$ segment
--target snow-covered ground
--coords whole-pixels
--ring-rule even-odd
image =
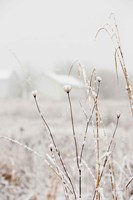
[[[0,143],[0,200],[56,200],[64,199],[61,182],[48,166],[45,161],[27,150],[22,146],[1,138]],[[100,110],[104,125],[104,131],[100,126],[100,141],[101,157],[103,156],[103,152],[106,148],[105,132],[107,136],[107,143],[110,139],[115,127],[116,117],[116,112],[121,112],[121,116],[115,139],[114,151],[113,155],[116,186],[116,191],[119,198],[117,199],[124,199],[124,193],[123,189],[129,180],[133,175],[133,136],[132,132],[133,128],[132,118],[129,107],[128,102],[122,101],[100,101]],[[9,100],[11,101],[4,100],[0,100],[0,136],[9,137],[18,141],[31,148],[45,158],[47,153],[50,155],[49,144],[50,144],[48,135],[47,135],[46,130],[39,116],[33,100]],[[39,100],[41,109],[54,135],[57,145],[60,150],[72,179],[77,190],[78,190],[77,183],[77,174],[78,172],[76,166],[74,145],[70,118],[69,105],[67,100],[50,102],[44,100]],[[88,169],[83,165],[82,183],[83,199],[91,199],[94,192],[94,179],[90,173],[89,167],[95,176],[95,143],[92,128],[90,127],[88,132],[84,155],[83,158],[89,168]],[[86,122],[86,119],[77,100],[72,101],[74,117],[75,127],[79,149],[81,149]],[[103,194],[105,194],[105,199],[111,199],[112,197],[110,180],[106,169],[102,183]],[[131,184],[129,188],[127,199],[130,199],[133,194],[133,184]]]

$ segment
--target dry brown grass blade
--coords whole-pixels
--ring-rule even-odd
[[[112,37],[108,29],[104,27],[100,27],[102,28],[99,28],[95,36],[95,40],[97,38],[100,32],[104,30],[105,31],[107,32],[111,39]]]
[[[118,80],[118,68],[117,57],[120,63],[121,69],[122,67],[123,74],[126,84],[127,91],[130,105],[130,107],[132,115],[133,115],[133,97],[132,90],[130,82],[128,75],[128,73],[125,63],[123,53],[121,46],[120,38],[119,34],[119,30],[116,22],[115,15],[113,14],[112,13],[110,19],[113,15],[114,25],[114,27],[107,23],[108,24],[106,24],[97,31],[95,38],[97,38],[98,34],[102,31],[106,31],[108,35],[109,35],[114,47],[115,52],[114,57],[115,61],[116,75]],[[115,35],[115,41],[112,36]],[[110,32],[111,29],[111,34]]]
[[[117,36],[114,30],[111,26],[111,25],[107,23],[108,24],[106,24],[101,28],[100,28],[96,34],[95,38],[97,38],[98,34],[102,31],[103,31],[103,30],[107,32],[107,33],[111,39],[111,40],[114,44],[113,37],[114,35],[117,40]],[[116,70],[117,82],[118,80],[118,71],[117,56],[118,52],[117,52],[119,48],[118,46],[116,49],[115,47],[115,52],[114,56],[115,60],[115,66]],[[111,29],[112,35],[109,31],[108,28],[109,27],[110,31]],[[107,28],[105,27],[108,26]]]
[[[115,51],[114,57],[115,59],[115,65],[116,71],[117,81],[119,81],[118,70],[117,55],[117,52],[119,48],[119,46]]]

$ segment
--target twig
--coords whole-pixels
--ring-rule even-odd
[[[115,129],[114,131],[111,139],[107,150],[107,153],[109,153],[114,139],[118,126],[120,117],[119,113],[117,116],[117,119]],[[100,182],[103,176],[104,171],[109,157],[107,156],[106,156],[104,161],[102,170],[100,176]],[[96,191],[96,187],[95,189],[93,199],[94,200],[95,199]]]
[[[81,149],[80,158],[80,163],[82,163],[83,151],[84,151],[86,139],[89,125],[91,121],[95,108],[95,103],[94,103],[91,113],[91,114],[87,122],[84,134],[84,137]],[[100,83],[101,82],[98,82],[99,83],[98,86],[97,97],[97,99],[99,95]],[[91,81],[92,83],[92,80]]]
[[[75,150],[77,165],[79,173],[79,198],[81,198],[81,169],[79,164],[78,149],[77,141],[76,136],[74,125],[73,113],[72,109],[72,105],[70,96],[70,92],[67,92],[68,98],[70,109],[71,121],[72,125],[73,137],[75,146]]]
[[[50,137],[54,146],[55,149],[60,161],[66,175],[71,185],[75,199],[75,200],[77,199],[76,194],[73,183],[69,174],[68,173],[67,169],[66,168],[60,152],[59,149],[58,149],[54,139],[53,135],[49,126],[41,112],[37,99],[37,96],[35,95],[33,95],[37,109],[43,122],[47,129],[50,135]]]
[[[129,186],[133,181],[133,177],[132,176],[126,185],[125,188],[127,189]]]
[[[113,44],[115,52],[114,56],[115,62],[116,72],[117,74],[117,56],[119,61],[123,72],[124,78],[126,82],[127,91],[128,95],[129,103],[130,103],[130,107],[132,115],[133,115],[133,97],[132,90],[130,82],[128,75],[128,73],[125,62],[122,49],[121,46],[120,38],[119,33],[118,27],[116,21],[115,16],[111,14],[111,16],[113,16],[114,22],[114,26],[116,27],[112,28],[112,26],[108,24],[107,23],[108,27],[104,26],[97,31],[96,37],[97,37],[99,33],[103,30],[107,32]],[[115,41],[112,37],[112,34],[115,35]],[[110,30],[111,32],[111,33],[109,32]],[[118,78],[118,73],[117,76]]]

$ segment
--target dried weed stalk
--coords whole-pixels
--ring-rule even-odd
[[[110,17],[111,20],[113,17],[113,25],[109,24],[111,23],[106,23],[104,26],[99,29],[96,35],[96,39],[97,37],[101,31],[106,31],[110,38],[113,44],[114,48],[114,55],[115,65],[117,78],[118,80],[118,61],[120,65],[123,73],[126,84],[126,88],[128,95],[130,106],[131,112],[133,116],[133,96],[132,89],[128,74],[127,67],[125,63],[123,52],[121,45],[120,36],[118,26],[116,22],[115,15],[113,14],[111,14]]]

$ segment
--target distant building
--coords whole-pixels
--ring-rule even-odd
[[[11,77],[12,71],[8,70],[3,70],[1,71],[0,72],[0,97],[7,97],[9,94],[9,78]]]
[[[9,70],[10,69],[6,70],[0,70],[0,98],[5,98],[16,97],[14,98],[19,97],[21,97],[22,94],[21,93],[22,89],[21,91],[21,84],[19,78],[19,77],[15,71],[13,70]]]
[[[10,86],[11,88],[10,81],[13,74],[13,71],[11,70],[0,70],[0,97],[3,98],[11,96],[10,95]]]
[[[40,95],[47,98],[56,99],[60,99],[64,98],[66,94],[65,93],[63,89],[64,85],[69,84],[73,87],[72,88],[73,92],[72,91],[73,97],[78,89],[78,93],[79,91],[79,89],[83,88],[83,83],[79,80],[74,77],[66,75],[62,75],[52,72],[48,72],[50,73],[44,73],[40,74],[36,80],[36,84],[35,82],[36,88],[34,89],[37,89]]]
[[[60,99],[64,98],[65,94],[63,90],[63,86],[66,84],[71,84],[73,88],[73,92],[72,93],[74,97],[74,92],[76,93],[77,88],[79,93],[79,88],[80,88],[84,87],[83,86],[82,82],[72,76],[68,77],[68,75],[60,75],[56,73],[52,72],[46,73],[42,73],[38,75],[34,75],[30,73],[19,73],[19,75],[16,71],[12,70],[0,70],[0,98],[27,98],[31,97],[31,92],[36,89],[39,93],[40,96],[49,99]]]

